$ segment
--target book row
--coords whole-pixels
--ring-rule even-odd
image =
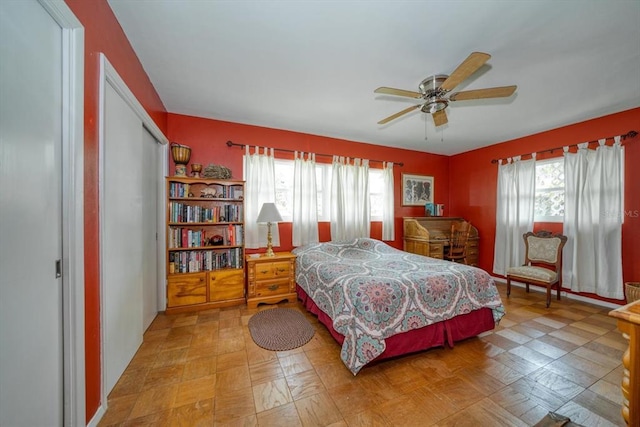
[[[197,247],[225,245],[229,246],[238,245],[242,245],[244,240],[243,225],[237,225],[229,224],[226,226],[216,227],[214,231],[202,229],[194,229],[179,227],[170,227],[168,235],[168,244],[169,248],[193,248]]]
[[[234,248],[225,250],[218,250],[174,252],[169,253],[169,274],[182,273],[190,273],[206,271],[211,271],[226,268],[243,268],[243,252],[242,248]]]
[[[184,198],[188,197],[207,198],[224,198],[240,200],[243,198],[243,187],[240,185],[232,185],[228,186],[219,184],[211,184],[207,186],[200,184],[192,185],[192,184],[176,182],[169,182],[169,197],[174,198]]]
[[[209,222],[213,223],[220,222],[243,222],[243,212],[242,205],[237,205],[233,204],[207,207],[175,202],[169,202],[170,222],[176,223],[180,222],[189,223],[198,223]]]

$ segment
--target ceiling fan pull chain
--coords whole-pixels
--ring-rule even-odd
[[[428,128],[427,121],[425,118],[424,122],[425,126],[425,138],[424,138],[426,142],[428,139]]]

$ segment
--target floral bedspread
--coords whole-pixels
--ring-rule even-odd
[[[385,350],[385,339],[396,334],[419,328],[485,307],[492,308],[495,323],[504,315],[504,307],[492,278],[484,271],[478,268],[404,252],[377,240],[366,238],[360,238],[349,242],[333,242],[310,244],[292,250],[296,255],[296,281],[313,300],[332,320],[334,329],[345,337],[341,352],[341,358],[354,375],[362,368]]]

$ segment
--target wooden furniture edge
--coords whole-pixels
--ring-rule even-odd
[[[622,360],[624,369],[621,386],[623,398],[622,411],[623,420],[630,426],[640,426],[640,301],[636,301],[613,310],[608,315],[617,319],[617,327],[622,332],[623,336],[628,342],[628,346],[623,356]]]
[[[245,303],[245,297],[239,298],[222,301],[215,301],[198,304],[187,305],[171,307],[167,307],[165,310],[165,314],[169,315],[190,312],[219,308],[229,307],[241,305]]]

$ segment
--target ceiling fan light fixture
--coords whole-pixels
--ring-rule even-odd
[[[442,99],[438,99],[434,97],[429,99],[428,102],[423,105],[421,109],[422,112],[433,114],[434,113],[445,109],[448,104],[446,100]]]

